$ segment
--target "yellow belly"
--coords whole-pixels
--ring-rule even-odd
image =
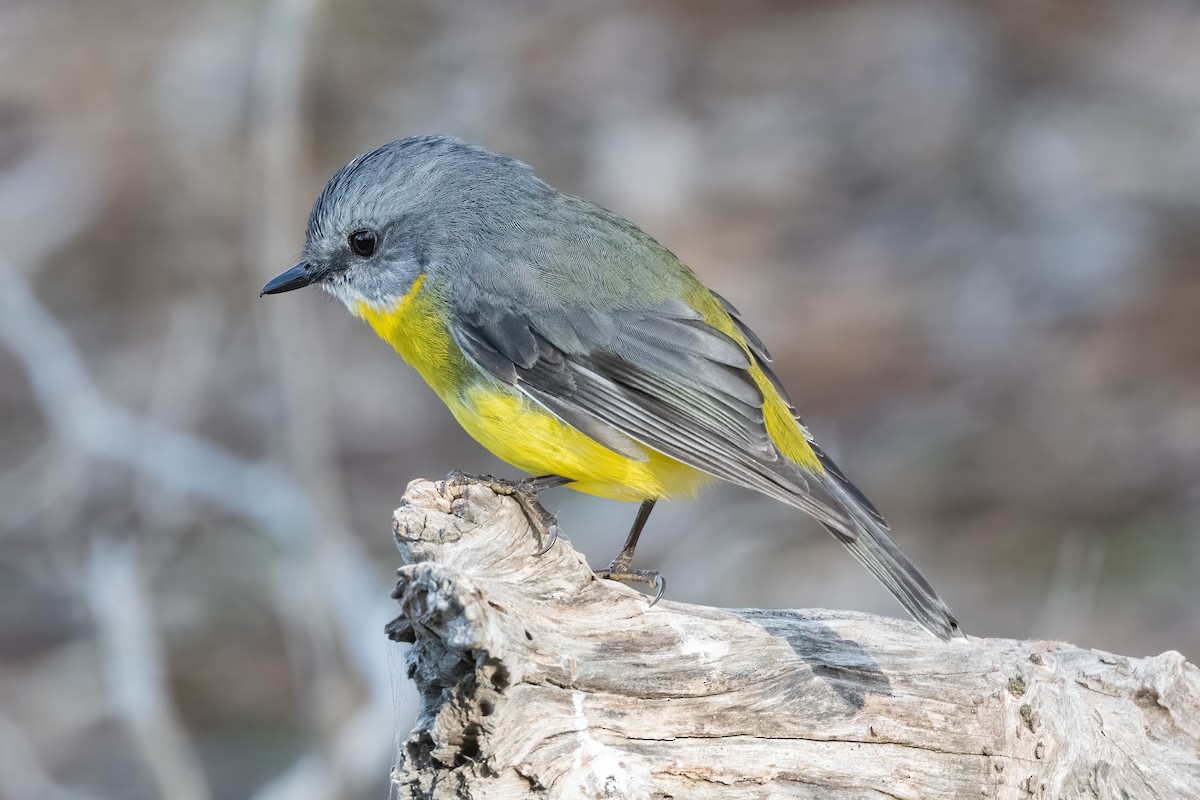
[[[574,479],[569,487],[589,494],[620,500],[631,501],[694,494],[711,479],[707,474],[652,450],[646,449],[647,461],[638,461],[614,452],[566,424],[526,397],[496,382],[485,381],[469,388],[447,404],[457,420],[469,434],[501,459],[532,474],[554,474]]]
[[[629,501],[693,494],[709,480],[709,475],[649,449],[646,461],[638,461],[614,452],[566,424],[516,390],[489,377],[468,362],[448,334],[437,295],[423,290],[424,278],[418,279],[409,293],[394,304],[381,307],[362,302],[353,309],[418,372],[442,399],[465,430],[486,448],[506,462],[535,475],[554,474],[573,479],[570,488],[593,495]]]

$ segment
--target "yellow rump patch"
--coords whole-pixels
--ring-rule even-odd
[[[819,474],[824,473],[824,468],[810,444],[806,433],[756,359],[732,319],[707,289],[700,285],[697,290],[685,299],[691,306],[702,314],[707,323],[738,342],[751,360],[750,375],[764,397],[764,420],[769,437],[780,453],[797,465]]]

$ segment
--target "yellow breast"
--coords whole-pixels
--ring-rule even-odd
[[[354,308],[356,315],[367,321],[379,336],[393,347],[426,381],[444,401],[449,402],[448,397],[457,393],[472,370],[470,365],[448,334],[444,302],[432,291],[423,291],[427,277],[421,274],[406,295],[391,305],[380,305],[360,300]]]

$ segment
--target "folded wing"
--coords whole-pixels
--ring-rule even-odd
[[[506,302],[468,283],[458,287],[452,329],[457,344],[472,361],[496,378],[519,389],[567,423],[619,453],[642,458],[633,441],[730,482],[768,495],[812,514],[887,587],[917,620],[943,640],[961,635],[955,618],[933,588],[891,539],[884,518],[815,443],[810,443],[823,469],[817,473],[790,462],[773,443],[765,425],[763,392],[749,371],[756,364],[768,378],[767,391],[775,391],[792,408],[781,385],[769,369],[766,349],[727,301],[717,297],[740,339],[709,325],[702,314],[679,299],[647,306],[598,309],[582,305],[530,313],[517,309],[525,303]]]

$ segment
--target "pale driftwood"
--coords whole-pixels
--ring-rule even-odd
[[[393,638],[414,642],[408,665],[421,690],[420,722],[402,748],[393,780],[401,798],[912,798],[1112,798],[1116,800],[1200,798],[1200,670],[1175,652],[1138,660],[1058,643],[976,638],[945,645],[911,623],[854,613],[715,609],[663,601],[649,610],[646,596],[594,576],[582,556],[561,540],[543,557],[515,502],[478,485],[446,487],[417,480],[394,517],[396,537],[405,561],[396,592],[403,614],[388,629]]]

